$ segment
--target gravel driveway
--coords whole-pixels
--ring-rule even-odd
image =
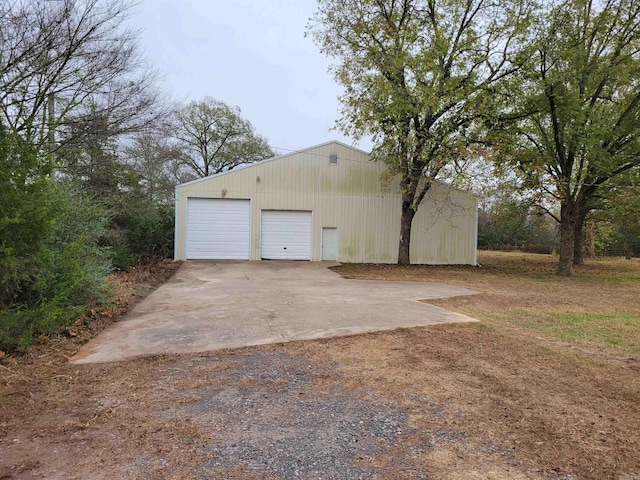
[[[252,355],[239,357],[237,367],[225,372],[216,382],[217,386],[205,386],[194,392],[198,399],[182,409],[181,415],[199,422],[201,427],[217,425],[216,436],[205,447],[213,457],[202,465],[204,471],[231,471],[239,465],[244,465],[248,472],[265,474],[270,478],[292,479],[297,478],[325,480],[364,479],[378,478],[374,469],[367,467],[366,459],[395,447],[411,432],[407,425],[408,412],[392,402],[372,402],[373,391],[358,396],[334,386],[318,391],[313,384],[327,372],[320,366],[306,359],[277,352],[256,352]],[[408,459],[394,467],[399,475],[404,468],[413,467]]]

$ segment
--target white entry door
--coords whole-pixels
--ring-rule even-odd
[[[273,211],[263,210],[262,214],[261,229],[261,259],[294,260],[311,260],[311,212],[305,211]]]
[[[338,241],[337,228],[331,228],[324,227],[322,230],[322,261],[333,261],[337,260],[338,246]]]
[[[186,246],[186,259],[250,259],[250,246],[251,209],[249,200],[189,198],[187,199]]]

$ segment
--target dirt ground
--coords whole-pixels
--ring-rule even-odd
[[[520,263],[521,259],[500,259],[482,269],[455,267],[402,269],[397,267],[343,266],[338,269],[343,275],[452,283],[484,291],[483,295],[439,301],[440,305],[482,318],[483,323],[446,325],[199,354],[149,357],[121,363],[73,366],[66,361],[81,342],[82,326],[71,336],[52,340],[24,357],[3,358],[0,364],[0,479],[62,478],[219,479],[595,479],[640,480],[640,361],[633,347],[608,348],[585,342],[566,341],[522,325],[541,312],[561,310],[637,311],[640,275],[633,269],[622,284],[607,263],[588,267],[571,280],[548,275],[549,261]],[[153,273],[141,275],[140,284],[152,284]],[[125,280],[127,290],[135,293],[134,280]]]

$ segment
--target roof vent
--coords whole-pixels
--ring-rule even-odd
[[[330,154],[329,159],[329,163],[332,165],[337,165],[338,163],[338,155],[336,154]]]

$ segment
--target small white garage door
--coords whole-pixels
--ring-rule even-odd
[[[297,260],[311,260],[311,212],[305,211],[262,211],[261,234],[261,258],[266,259]]]
[[[249,200],[213,199],[189,198],[187,202],[186,251],[186,259],[250,259],[250,239],[251,209]]]

